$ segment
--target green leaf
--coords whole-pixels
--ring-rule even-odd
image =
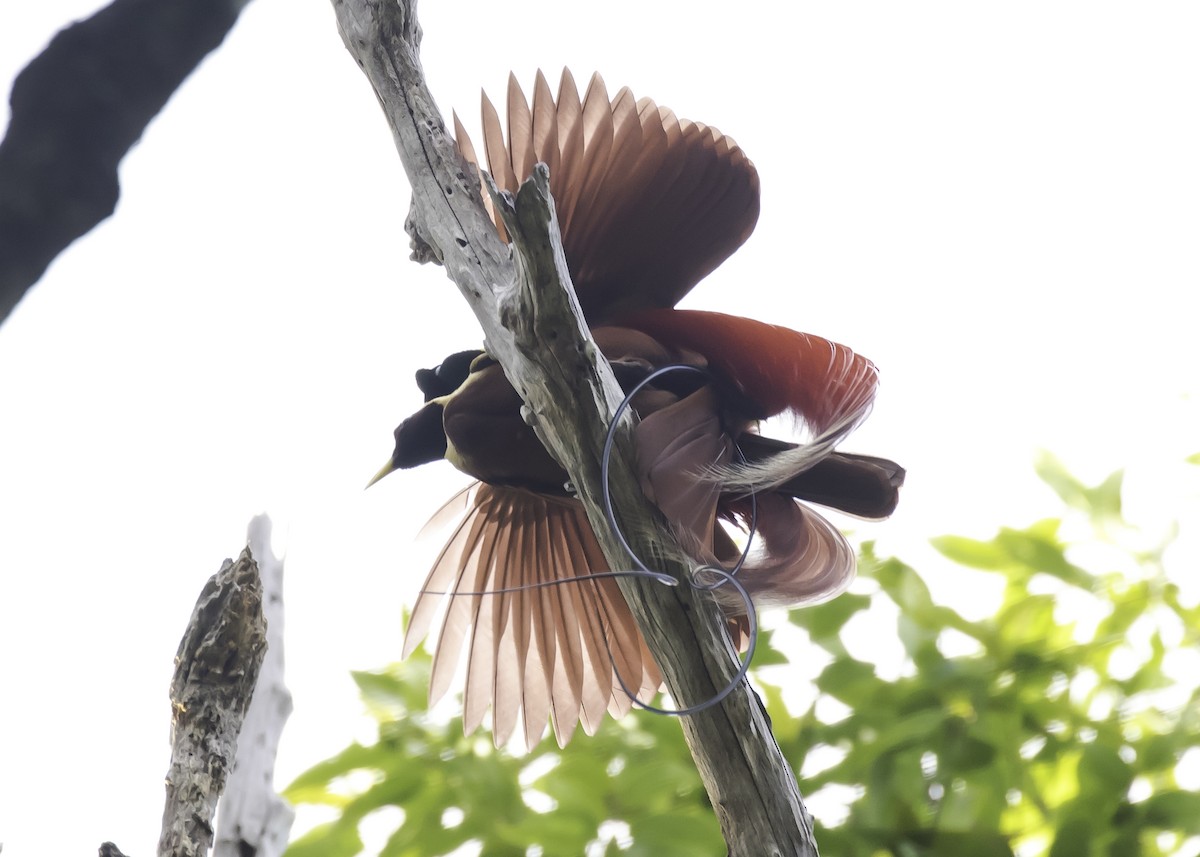
[[[1139,748],[1138,757],[1140,770],[1150,772],[1172,770],[1177,762],[1179,754],[1178,748],[1181,743],[1182,736],[1174,734],[1159,734],[1149,736]]]
[[[912,568],[896,560],[889,560],[879,564],[876,576],[884,590],[904,613],[918,613],[932,608],[932,598],[927,585]]]
[[[957,773],[963,773],[990,766],[997,755],[997,750],[993,743],[965,734],[955,740],[948,741],[942,755],[945,767]]]
[[[1116,749],[1095,742],[1084,745],[1082,757],[1080,763],[1080,775],[1081,791],[1092,796],[1100,795],[1113,798],[1114,804],[1117,799],[1123,798],[1133,779],[1133,772],[1130,767],[1119,755]]]
[[[1066,470],[1061,461],[1049,453],[1043,451],[1035,459],[1035,468],[1039,476],[1069,507],[1086,513],[1094,520],[1121,519],[1121,492],[1123,480],[1123,471],[1116,471],[1095,487],[1086,486]]]
[[[790,663],[790,659],[788,655],[774,646],[770,633],[766,632],[761,635],[755,650],[752,665],[755,669],[770,666],[781,666]]]
[[[370,713],[381,722],[399,719],[409,711],[424,711],[428,692],[419,691],[417,683],[401,679],[407,667],[408,673],[418,673],[423,683],[428,671],[426,665],[419,660],[415,660],[409,665],[395,665],[383,671],[375,672],[355,671],[351,674]]]
[[[635,843],[624,853],[637,857],[689,857],[707,855],[714,857],[725,854],[726,850],[715,821],[711,824],[698,823],[697,819],[677,816],[648,816],[630,821],[630,831]]]
[[[933,857],[1007,857],[1012,857],[1013,851],[1005,835],[988,831],[956,832],[940,832],[935,833],[927,851],[923,849],[916,853]]]
[[[1055,599],[1048,595],[1027,596],[1016,602],[1005,605],[996,617],[996,624],[1002,638],[1011,645],[1016,646],[1027,644],[1039,645],[1045,642],[1057,627],[1054,617]]]
[[[285,852],[285,857],[354,857],[362,851],[363,844],[355,825],[336,821],[318,826],[289,844]]]
[[[386,748],[379,744],[366,747],[356,743],[327,760],[320,762],[301,774],[283,790],[283,795],[292,803],[329,803],[336,805],[344,804],[344,799],[330,794],[329,787],[335,780],[357,770],[368,769],[380,770],[387,764],[389,754]]]
[[[874,667],[870,664],[848,658],[829,664],[816,679],[816,686],[823,692],[853,707],[866,704],[874,693],[877,683]]]
[[[932,546],[950,560],[971,568],[992,571],[1004,570],[1009,564],[1009,555],[994,541],[982,541],[960,536],[946,535],[930,539]]]
[[[819,605],[794,610],[788,615],[792,623],[807,630],[814,640],[833,636],[839,633],[848,620],[856,613],[867,608],[871,600],[869,596],[852,593],[846,593],[836,598]]]
[[[1096,587],[1095,577],[1069,562],[1065,555],[1065,545],[1059,540],[1057,531],[1060,523],[1058,519],[1046,519],[1021,530],[1003,528],[997,536],[996,542],[1008,555],[1014,564],[1025,569],[1031,574],[1044,573],[1060,579],[1067,583],[1090,591]]]
[[[1188,836],[1200,835],[1200,792],[1172,790],[1153,795],[1140,804],[1144,822],[1149,827],[1169,831],[1175,831]]]
[[[1091,850],[1091,844],[1096,828],[1095,819],[1078,816],[1065,819],[1058,829],[1051,847],[1048,853],[1048,857],[1089,857]]]
[[[878,754],[901,748],[916,745],[927,748],[932,744],[935,734],[943,728],[946,718],[945,712],[939,709],[919,712],[901,718],[891,723],[880,733],[873,749]]]

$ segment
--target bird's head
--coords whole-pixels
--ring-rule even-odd
[[[406,419],[394,430],[395,446],[392,456],[368,483],[367,488],[395,470],[411,468],[443,458],[447,451],[447,440],[442,422],[445,400],[461,387],[470,373],[472,364],[485,353],[477,349],[452,353],[433,369],[419,369],[416,374],[416,383],[425,398],[426,405]]]

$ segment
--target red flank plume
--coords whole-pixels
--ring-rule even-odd
[[[690,349],[705,356],[713,370],[734,383],[751,401],[762,408],[762,418],[790,411],[796,414],[814,434],[821,434],[839,425],[858,422],[871,406],[878,381],[877,369],[870,361],[844,346],[823,338],[750,319],[705,311],[663,309],[644,311],[621,322],[672,346]]]

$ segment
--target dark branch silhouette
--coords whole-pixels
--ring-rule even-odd
[[[119,196],[118,165],[148,124],[199,62],[222,42],[248,0],[117,0],[99,12],[58,32],[47,48],[18,75],[10,96],[11,122],[0,147],[0,323],[64,248],[113,213]]]

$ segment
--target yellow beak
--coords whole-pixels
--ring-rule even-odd
[[[368,488],[396,469],[391,460],[389,460],[370,480],[365,487]]]

